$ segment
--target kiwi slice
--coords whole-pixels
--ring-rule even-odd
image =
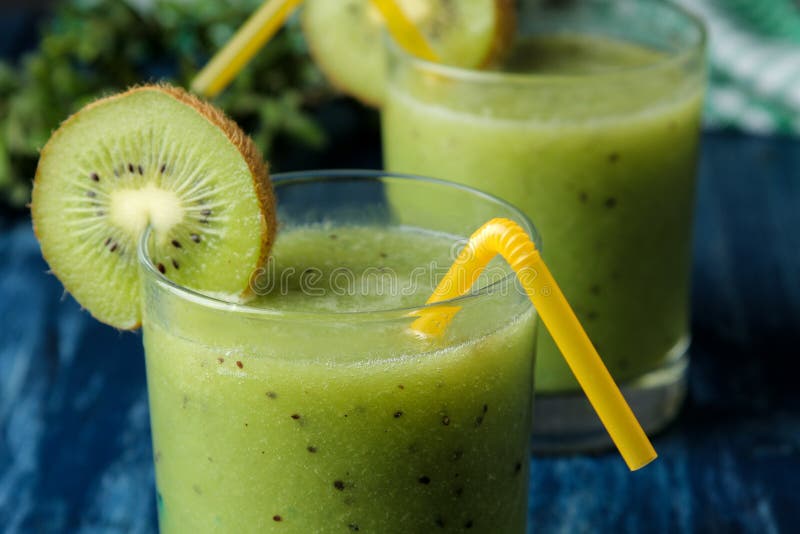
[[[368,0],[306,0],[301,17],[303,30],[312,56],[331,84],[369,105],[380,106],[383,99],[386,74],[386,63],[383,39],[384,22],[379,12]],[[411,21],[415,23],[445,64],[470,68],[482,68],[493,64],[509,47],[515,30],[516,14],[513,0],[397,0],[399,6]]]
[[[178,88],[164,85],[145,85],[91,103],[65,121],[42,149],[34,182],[31,207],[34,227],[44,256],[54,274],[81,305],[101,321],[121,329],[135,329],[141,322],[140,290],[137,244],[148,225],[152,230],[151,257],[158,270],[174,282],[207,292],[236,296],[247,295],[251,273],[265,262],[275,234],[275,202],[266,164],[252,141],[221,111]]]

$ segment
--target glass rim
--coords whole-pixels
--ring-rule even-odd
[[[160,272],[148,254],[147,247],[153,230],[149,225],[142,235],[137,246],[137,261],[142,268],[144,277],[153,281],[160,287],[179,299],[210,309],[256,317],[313,320],[348,318],[374,318],[378,320],[386,317],[411,317],[418,311],[445,306],[460,306],[489,295],[492,290],[504,283],[512,282],[517,275],[513,271],[505,276],[488,284],[469,290],[464,295],[432,304],[364,310],[340,311],[312,311],[288,310],[260,307],[213,295],[179,284]],[[274,174],[270,178],[274,188],[305,183],[345,181],[374,182],[383,182],[386,178],[431,184],[462,191],[502,206],[514,214],[525,231],[541,250],[541,237],[532,221],[514,205],[498,197],[477,189],[455,182],[408,173],[360,169],[342,169],[332,170],[323,170],[296,171]]]
[[[666,54],[662,59],[643,65],[619,68],[612,71],[568,74],[554,74],[530,72],[506,72],[495,70],[485,70],[442,64],[416,56],[402,48],[391,36],[388,32],[384,31],[384,42],[386,47],[394,55],[403,59],[415,68],[453,80],[474,83],[481,83],[535,85],[543,83],[584,83],[588,80],[600,80],[640,74],[646,74],[659,69],[668,68],[704,51],[708,42],[708,30],[703,20],[697,15],[672,0],[663,0],[650,6],[671,11],[684,18],[686,22],[697,31],[697,41],[673,53]],[[639,0],[588,0],[588,3],[619,5],[641,5]]]

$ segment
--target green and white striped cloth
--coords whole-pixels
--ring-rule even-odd
[[[785,134],[800,135],[800,2],[796,0],[677,0],[686,8],[703,18],[708,26],[711,67],[711,82],[707,99],[705,120],[709,127],[732,127],[759,134]]]

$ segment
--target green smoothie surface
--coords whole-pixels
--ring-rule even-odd
[[[371,226],[352,226],[336,228],[326,224],[301,228],[287,229],[278,239],[272,253],[269,290],[248,304],[255,306],[285,311],[338,312],[371,311],[421,306],[433,291],[432,276],[450,265],[452,245],[458,241],[457,237],[414,229],[383,229]]]
[[[320,271],[316,281],[304,287],[296,276],[282,288],[277,284],[255,302],[267,315],[228,313],[159,294],[157,286],[150,286],[146,298],[159,304],[148,309],[144,330],[161,532],[175,532],[332,532],[423,532],[444,530],[524,533],[526,521],[535,316],[532,307],[518,295],[482,295],[475,305],[466,303],[442,340],[421,340],[406,330],[412,319],[402,309],[386,314],[337,313],[412,306],[423,303],[434,287],[429,278],[431,260],[448,267],[455,237],[416,229],[318,225],[304,228],[282,228],[274,250],[273,281],[278,273]],[[373,272],[389,273],[408,288],[406,295],[380,289]],[[367,279],[366,291],[347,283]],[[336,272],[353,274],[337,281]]]
[[[273,250],[268,272],[260,282],[264,285],[257,289],[258,297],[247,303],[252,306],[280,311],[336,313],[363,312],[419,307],[423,305],[450,266],[465,241],[462,237],[404,226],[385,228],[370,225],[337,227],[325,224],[285,229],[279,237]],[[498,256],[474,286],[477,292],[488,285],[514,273]]]

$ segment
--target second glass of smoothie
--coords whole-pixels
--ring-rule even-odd
[[[664,2],[588,0],[579,2],[520,2],[517,36],[501,71],[475,71],[440,65],[415,58],[389,43],[389,80],[382,116],[385,163],[393,171],[423,173],[468,184],[513,202],[536,221],[545,242],[544,256],[615,379],[621,383],[643,425],[650,431],[661,428],[676,415],[684,394],[689,342],[689,286],[691,231],[701,106],[705,82],[704,29],[692,16]],[[544,331],[538,340],[535,445],[542,450],[586,449],[608,445],[607,436],[549,335]]]

